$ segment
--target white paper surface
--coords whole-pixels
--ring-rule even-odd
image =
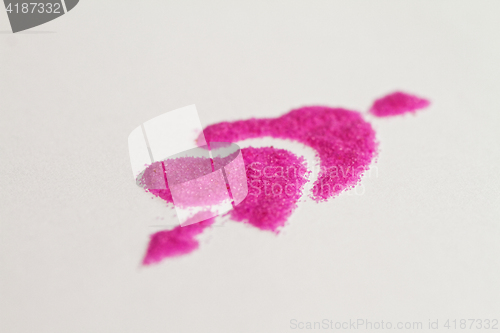
[[[132,2],[114,1],[83,1],[65,16],[23,33],[11,34],[5,10],[0,12],[0,332],[294,332],[291,321],[303,322],[365,320],[373,322],[422,322],[425,330],[430,320],[439,320],[440,332],[447,319],[500,319],[499,165],[500,119],[500,1],[374,1],[190,2],[154,1]],[[302,105],[331,105],[366,112],[374,99],[398,89],[431,99],[432,106],[416,115],[385,119],[366,118],[374,125],[381,149],[374,173],[364,178],[361,187],[326,203],[301,202],[283,232],[277,236],[223,218],[202,237],[201,248],[193,254],[151,267],[140,267],[150,233],[176,225],[174,210],[137,187],[131,176],[127,135],[145,120],[186,105],[196,104],[203,127],[216,122],[259,117],[275,117]],[[281,143],[300,153],[301,145]]]

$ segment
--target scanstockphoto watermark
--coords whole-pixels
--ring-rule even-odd
[[[499,320],[487,318],[466,318],[429,319],[425,321],[400,321],[378,320],[363,319],[359,318],[341,321],[328,319],[324,319],[319,321],[306,321],[295,319],[291,319],[289,323],[289,328],[293,330],[339,330],[343,331],[350,330],[409,330],[413,331],[420,330],[437,330],[441,329],[448,330],[499,330]]]
[[[324,319],[320,321],[302,321],[295,319],[290,320],[290,329],[307,330],[382,330],[386,329],[415,330],[420,330],[424,329],[424,323],[421,321],[395,321],[397,322],[382,320],[375,320],[363,319],[357,318],[359,319],[350,319],[346,321],[339,321],[328,319]]]
[[[283,195],[292,197],[301,192],[304,177],[309,181],[308,185],[315,184],[312,188],[313,195],[325,195],[329,196],[331,192],[336,194],[352,189],[352,191],[347,191],[347,195],[363,195],[366,191],[364,185],[361,183],[354,185],[346,185],[345,181],[349,179],[356,181],[361,178],[378,178],[378,168],[375,166],[369,167],[333,166],[327,167],[316,165],[310,169],[306,168],[303,164],[281,165],[266,165],[260,162],[254,162],[246,166],[246,171],[248,179],[249,195],[257,197],[262,195],[266,196],[279,197]]]

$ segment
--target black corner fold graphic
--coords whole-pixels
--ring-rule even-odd
[[[14,33],[32,28],[50,21],[65,14],[65,6],[67,11],[73,9],[80,0],[36,0],[35,2],[28,0],[4,0],[4,3],[12,30]]]
[[[69,11],[72,9],[78,4],[79,0],[64,0],[64,1],[66,5],[66,10]]]

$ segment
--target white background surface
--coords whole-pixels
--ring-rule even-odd
[[[290,332],[290,320],[306,321],[362,319],[397,322],[438,320],[441,328],[446,319],[500,319],[499,167],[500,111],[500,1],[351,1],[253,2],[83,1],[65,16],[23,33],[11,34],[5,10],[0,10],[0,307],[0,332]],[[174,211],[136,186],[132,178],[126,138],[136,126],[164,112],[195,103],[204,126],[218,121],[278,116],[297,106],[321,104],[366,111],[374,99],[399,88],[431,99],[433,106],[415,116],[371,120],[381,144],[377,175],[363,179],[364,195],[343,195],[327,203],[303,202],[279,237],[230,221],[206,233],[200,250],[189,256],[144,269],[140,265],[151,232],[162,229],[153,225],[175,224]]]

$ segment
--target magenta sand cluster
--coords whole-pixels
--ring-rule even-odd
[[[323,202],[334,197],[346,189],[354,187],[377,154],[377,144],[375,131],[360,112],[339,108],[333,108],[325,106],[309,106],[295,109],[277,118],[255,118],[231,122],[222,122],[208,126],[204,130],[206,141],[235,142],[252,138],[269,137],[297,141],[316,150],[320,163],[320,171],[309,195],[316,202]],[[260,229],[277,233],[284,226],[294,210],[301,195],[309,173],[305,167],[305,161],[291,152],[271,147],[257,148],[249,148],[241,149],[246,170],[249,191],[248,196],[228,213],[232,220],[244,223]],[[212,218],[199,223],[158,232],[152,235],[143,263],[148,264],[156,263],[165,258],[188,254],[199,247],[196,236],[212,225],[215,220]],[[375,101],[369,112],[374,116],[381,117],[395,116],[421,109],[429,105],[429,101],[416,96],[400,92],[396,92]],[[172,196],[168,188],[148,191],[168,202],[172,202]],[[196,161],[181,160],[178,165],[185,165]],[[147,169],[144,175],[152,175],[154,166]]]

